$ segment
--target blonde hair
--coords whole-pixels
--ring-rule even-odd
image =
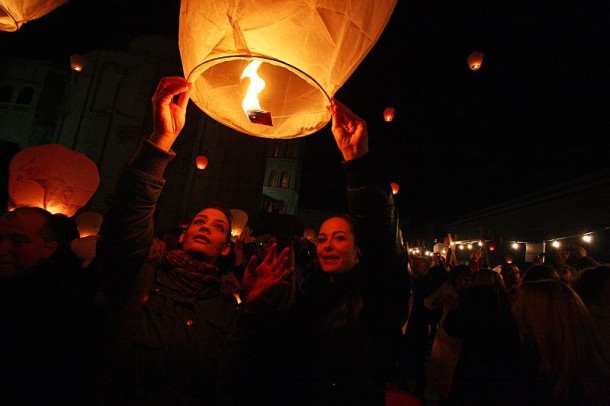
[[[550,377],[554,385],[554,396],[556,400],[564,400],[582,393],[590,400],[603,404],[608,401],[610,376],[610,359],[604,350],[601,340],[586,307],[576,292],[565,283],[555,280],[541,280],[524,283],[512,308],[513,315],[518,323],[522,337],[530,336],[534,339],[540,355],[539,370]]]

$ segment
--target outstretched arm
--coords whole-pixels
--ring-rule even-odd
[[[331,101],[332,121],[331,129],[338,147],[339,147],[345,161],[349,161],[364,156],[368,151],[368,133],[365,121],[354,113],[344,105],[333,98]]]
[[[165,77],[160,82],[155,93],[152,97],[154,124],[154,130],[150,138],[151,142],[161,149],[165,151],[169,150],[183,128],[185,124],[186,109],[192,89],[192,84],[185,79],[180,77]]]

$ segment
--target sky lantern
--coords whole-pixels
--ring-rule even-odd
[[[81,238],[98,234],[102,224],[103,220],[102,214],[94,212],[82,212],[75,219],[79,233]]]
[[[394,107],[386,107],[384,110],[383,116],[385,121],[387,122],[391,122],[393,120],[395,111]]]
[[[240,209],[234,209],[230,209],[230,211],[232,216],[231,221],[231,238],[234,242],[240,234],[241,235],[243,229],[247,223],[248,219],[248,216],[246,212]]]
[[[77,72],[81,72],[86,64],[86,57],[80,54],[74,54],[70,56],[70,61],[71,69]]]
[[[202,170],[204,170],[207,166],[209,161],[207,157],[204,155],[200,155],[196,157],[196,165],[197,169]]]
[[[307,2],[292,0],[228,0],[223,2],[203,1],[181,1],[179,27],[179,45],[185,77],[194,84],[191,99],[206,115],[231,128],[246,134],[267,138],[292,138],[306,136],[323,128],[330,120],[330,100],[356,69],[380,37],[396,5],[396,0],[312,0]]]
[[[481,68],[484,56],[484,53],[479,51],[474,51],[468,56],[467,61],[468,65],[471,70],[478,70]]]
[[[400,188],[398,183],[394,182],[393,181],[390,185],[392,190],[392,194],[395,195],[398,193]]]
[[[15,207],[28,206],[41,207],[53,213],[62,213],[71,217],[83,206],[87,203],[96,190],[99,184],[99,173],[95,163],[84,154],[69,149],[60,144],[47,144],[25,148],[13,156],[9,164],[9,195]]]
[[[23,24],[35,19],[42,17],[68,1],[69,0],[0,0],[0,30],[10,32],[17,31]]]

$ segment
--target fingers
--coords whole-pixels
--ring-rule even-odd
[[[181,108],[186,108],[192,89],[192,84],[186,81],[186,79],[179,77],[163,77],[159,83],[156,91],[152,99],[158,100],[163,105],[169,105],[172,101],[174,97],[179,95],[177,103]]]
[[[250,273],[254,272],[256,269],[258,264],[258,260],[256,256],[254,255],[252,255],[247,264],[245,272]]]

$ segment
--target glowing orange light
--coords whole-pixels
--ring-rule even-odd
[[[394,116],[395,109],[392,107],[388,107],[386,108],[385,108],[383,116],[384,116],[384,120],[387,122],[391,122],[393,120]]]
[[[400,188],[398,184],[394,182],[391,183],[392,194],[395,195],[398,193]]]
[[[471,70],[478,70],[481,68],[484,56],[484,53],[479,51],[474,51],[468,56],[467,61],[468,65]]]
[[[82,55],[78,54],[75,54],[71,55],[70,60],[71,68],[75,71],[79,72],[83,70],[83,69],[86,64],[86,58]]]
[[[242,104],[242,107],[247,116],[252,111],[263,111],[258,99],[258,94],[265,88],[266,84],[264,80],[258,75],[257,71],[263,61],[255,60],[250,62],[244,70],[241,76],[241,79],[248,78],[250,79],[250,83]]]
[[[207,167],[208,163],[208,159],[207,157],[203,155],[199,155],[196,159],[196,167],[201,170],[203,170]]]

